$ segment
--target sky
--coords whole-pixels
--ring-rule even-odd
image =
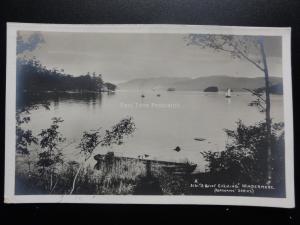
[[[94,72],[97,74],[102,74],[104,80],[108,82],[120,83],[137,78],[162,77],[166,76],[171,77],[187,77],[194,78],[203,76],[222,75],[241,77],[254,77],[263,76],[262,72],[246,60],[234,59],[226,52],[216,52],[211,49],[203,49],[197,46],[187,46],[187,42],[184,38],[187,34],[150,34],[110,33],[81,33],[59,32],[41,32],[44,42],[31,52],[24,52],[28,57],[35,56],[44,65],[49,68],[53,68],[64,69],[65,73],[71,74],[77,76]],[[267,57],[270,76],[282,76],[281,47],[281,37],[265,37],[265,49]],[[19,33],[25,39],[33,32],[27,31]]]

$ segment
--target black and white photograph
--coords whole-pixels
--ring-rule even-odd
[[[294,207],[293,138],[291,75],[290,28],[272,28],[166,25],[60,25],[7,23],[6,119],[5,202],[11,203],[54,202],[91,203],[130,203],[252,205],[257,206]]]

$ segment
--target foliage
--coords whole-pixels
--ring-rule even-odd
[[[254,106],[258,108],[261,113],[266,112],[266,100],[263,95],[262,90],[263,89],[254,89],[256,90],[244,89],[246,90],[252,94],[252,95],[256,97],[255,99],[251,101],[248,105],[250,106]]]
[[[30,110],[36,109],[40,106],[36,104],[34,104],[25,106],[23,105],[18,104],[18,99],[17,97],[16,114],[16,151],[17,153],[29,155],[29,146],[33,144],[38,144],[38,138],[33,135],[31,130],[25,130],[22,126],[22,125],[30,122]],[[49,103],[45,102],[44,101],[41,105],[47,109],[49,109]]]
[[[65,141],[65,137],[64,139],[62,135],[58,130],[59,126],[59,122],[60,123],[64,121],[60,118],[53,117],[55,118],[51,119],[53,120],[52,125],[47,129],[43,129],[39,135],[41,138],[40,143],[39,143],[42,150],[42,152],[38,154],[38,158],[37,165],[39,169],[40,174],[44,176],[49,177],[50,182],[49,187],[49,191],[52,192],[55,187],[55,183],[53,181],[54,176],[56,175],[57,165],[63,163],[62,155],[61,150],[59,147],[59,144]],[[56,178],[57,182],[58,178]]]
[[[92,75],[88,72],[87,74],[76,77],[65,73],[64,70],[60,70],[56,68],[49,69],[44,66],[35,58],[27,59],[26,57],[20,58],[20,56],[17,60],[17,89],[20,91],[28,91],[32,92],[43,91],[100,91],[103,89],[104,85],[101,74],[97,75],[94,72]]]
[[[123,144],[123,140],[125,136],[128,136],[134,132],[136,128],[134,123],[131,117],[127,118],[125,118],[121,120],[118,124],[114,125],[111,130],[106,130],[103,138],[101,141],[101,146],[110,146],[114,144],[120,145]]]
[[[135,125],[132,118],[130,116],[129,118],[125,118],[120,121],[120,122],[113,126],[111,130],[107,130],[105,131],[105,135],[102,137],[99,131],[100,129],[96,130],[92,130],[88,132],[86,131],[84,132],[80,142],[78,146],[83,154],[85,155],[86,159],[90,156],[98,145],[101,144],[102,147],[109,146],[115,144],[119,145],[123,144],[123,140],[125,136],[128,136],[132,134],[135,130]]]
[[[198,46],[202,48],[210,48],[218,52],[225,52],[229,54],[234,58],[244,59],[248,61],[258,68],[259,70],[264,71],[263,63],[261,57],[261,53],[259,41],[260,41],[260,37],[253,36],[249,36],[227,35],[205,34],[191,34],[186,37],[187,45],[194,45]]]
[[[270,184],[272,181],[272,168],[271,164],[272,158],[272,145],[271,141],[272,137],[272,124],[270,112],[271,111],[270,94],[270,89],[269,74],[267,62],[267,59],[264,48],[264,36],[226,35],[204,34],[191,34],[186,37],[189,45],[194,45],[198,46],[202,48],[209,48],[219,52],[219,51],[223,52],[228,53],[234,58],[244,59],[253,65],[260,70],[264,74],[265,84],[265,99],[263,99],[261,94],[257,91],[252,92],[257,98],[248,105],[255,106],[259,107],[260,111],[265,113],[266,127],[265,125],[266,133],[265,137],[266,139],[266,143],[267,155],[264,159],[267,166],[266,169],[267,184]]]
[[[146,173],[144,161],[132,158],[115,157],[111,163],[109,157],[104,157],[103,162],[96,168],[91,167],[91,165],[82,168],[79,173],[76,182],[76,187],[74,190],[73,194],[79,194],[106,195],[111,194],[116,195],[135,194],[136,187],[140,185],[142,181],[141,178],[145,176]],[[58,180],[55,189],[50,193],[47,186],[49,182],[48,178],[45,176],[40,176],[39,172],[34,169],[31,172],[29,177],[28,174],[28,169],[24,161],[22,166],[20,160],[16,169],[16,194],[64,194],[69,194],[70,188],[72,185],[74,177],[81,165],[75,161],[65,162],[57,173]],[[153,176],[157,178],[164,194],[175,195],[187,193],[189,181],[187,176],[176,176],[166,172],[158,164],[151,167]],[[111,168],[108,171],[107,164],[111,164]]]
[[[114,84],[107,82],[106,81],[105,86],[106,86],[108,90],[115,91],[115,90],[117,86]]]
[[[80,148],[80,150],[85,156],[85,160],[87,160],[93,152],[95,148],[99,145],[100,141],[99,140],[100,136],[98,131],[94,131],[88,132],[85,131],[83,134],[83,135],[79,144],[78,148]]]
[[[119,145],[123,144],[123,140],[125,136],[129,136],[131,134],[135,131],[135,125],[131,117],[127,118],[123,118],[120,122],[113,126],[111,130],[107,130],[105,131],[105,135],[101,138],[100,132],[98,130],[96,131],[92,130],[89,132],[84,132],[79,145],[80,150],[84,155],[84,161],[77,170],[73,180],[72,187],[70,193],[71,194],[73,193],[75,189],[76,181],[82,168],[83,168],[84,164],[92,155],[94,151],[99,144],[103,147],[108,146],[115,144]]]
[[[128,161],[123,159],[113,164],[112,169],[107,171],[105,164],[98,169],[94,169],[89,165],[81,169],[76,181],[76,187],[73,194],[91,194],[95,195],[100,194],[112,194],[116,195],[121,194],[132,194],[134,187],[136,184],[138,175],[144,172],[144,165],[137,160],[133,161]],[[30,176],[28,176],[28,171],[26,171],[27,167],[24,165],[25,170],[17,166],[16,177],[16,194],[65,194],[69,194],[73,181],[75,175],[80,165],[72,163],[64,163],[62,168],[59,170],[57,175],[58,179],[55,189],[50,193],[48,186],[49,181],[46,176],[41,176],[36,170],[32,171]],[[128,168],[125,172],[124,168]]]
[[[65,73],[63,69],[54,68],[52,69],[47,68],[40,63],[35,57],[27,58],[26,52],[31,52],[45,42],[43,35],[39,32],[33,32],[29,37],[25,38],[18,31],[17,38],[17,62],[16,66],[17,70],[17,90],[22,91],[28,91],[32,92],[41,91],[65,91],[69,90],[76,91],[96,91],[98,92],[103,90],[104,86],[109,90],[115,91],[116,85],[109,83],[104,84],[101,74],[97,75],[94,71],[91,75],[90,71],[86,74],[76,77]]]
[[[29,155],[29,147],[32,143],[36,144],[38,143],[38,139],[33,135],[31,130],[25,130],[21,128],[21,125],[30,121],[30,117],[28,116],[22,117],[18,114],[17,113],[16,120],[16,149],[17,153]]]
[[[257,184],[266,182],[266,171],[267,143],[266,122],[261,122],[255,125],[247,126],[240,121],[237,121],[237,130],[225,130],[226,133],[230,141],[226,146],[226,150],[219,152],[206,151],[201,153],[206,161],[208,162],[208,166],[209,172],[220,178],[220,180],[224,180],[228,182],[246,182],[257,183]],[[276,147],[283,141],[283,135],[277,135],[283,130],[283,123],[275,123],[272,125],[271,144],[271,148],[273,149],[281,150]],[[273,171],[274,169],[274,162],[278,160],[279,152],[273,155],[272,161]],[[281,165],[285,163],[282,160]],[[276,165],[279,165],[277,162]]]
[[[40,105],[49,110],[49,103],[44,101],[39,104],[32,104],[24,105],[22,102],[22,95],[17,91],[16,112],[16,151],[17,153],[29,155],[29,146],[33,144],[38,144],[38,138],[33,135],[31,130],[24,130],[21,125],[30,122],[30,110],[38,109]],[[20,54],[26,51],[32,51],[45,41],[43,37],[40,32],[35,32],[30,35],[26,40],[21,36],[19,32],[17,34],[17,50],[16,55]],[[20,68],[18,68],[19,62],[20,62],[18,57],[17,62],[17,75],[19,71],[20,73]],[[18,80],[17,83],[21,83]],[[17,88],[19,87],[17,84]]]

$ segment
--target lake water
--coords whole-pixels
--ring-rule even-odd
[[[249,107],[248,103],[255,98],[248,93],[232,93],[232,99],[225,98],[223,93],[183,92],[159,92],[161,96],[157,97],[158,91],[143,92],[146,98],[141,98],[141,92],[117,92],[113,94],[55,94],[43,95],[42,99],[50,101],[50,111],[43,108],[31,111],[31,122],[25,126],[37,134],[43,129],[50,126],[52,117],[62,117],[64,120],[59,129],[67,139],[64,152],[65,157],[71,160],[77,160],[80,150],[76,148],[83,132],[101,127],[103,130],[108,129],[126,116],[132,116],[137,128],[134,134],[126,139],[123,145],[110,148],[100,148],[95,152],[104,154],[109,151],[114,151],[116,155],[134,157],[146,154],[152,159],[174,161],[183,161],[188,160],[198,164],[198,169],[203,171],[205,163],[200,152],[209,150],[216,151],[224,150],[227,139],[224,129],[234,129],[239,119],[249,125],[264,119],[264,114],[259,112],[256,107]],[[271,115],[275,121],[283,121],[283,97],[275,94],[271,99]],[[181,151],[177,152],[173,150],[177,146],[181,147]],[[204,141],[195,141],[194,138],[204,138]]]

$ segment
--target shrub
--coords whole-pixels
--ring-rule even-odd
[[[237,121],[237,130],[225,130],[229,140],[229,142],[226,146],[224,151],[216,152],[207,151],[201,153],[206,161],[208,162],[208,171],[220,181],[233,183],[246,182],[261,184],[266,182],[267,164],[266,166],[267,148],[267,141],[266,124],[264,121],[254,125],[247,126],[240,121]],[[273,171],[278,171],[278,165],[284,165],[284,159],[282,158],[284,147],[281,142],[284,142],[283,133],[279,134],[283,127],[283,123],[273,123],[271,137],[271,145],[273,153],[272,163]],[[272,176],[277,180],[278,176]],[[273,180],[273,184],[278,181]]]

